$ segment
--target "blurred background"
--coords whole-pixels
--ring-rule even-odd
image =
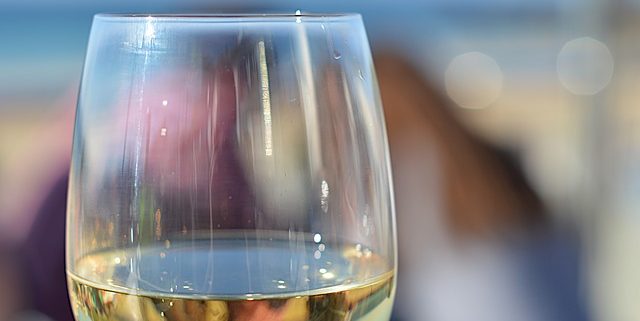
[[[593,320],[616,321],[640,320],[640,261],[635,250],[640,247],[640,120],[637,72],[640,68],[640,41],[636,41],[640,0],[521,0],[431,0],[307,1],[215,1],[100,1],[44,0],[24,1],[4,0],[0,2],[0,250],[3,258],[0,265],[0,320],[65,320],[41,302],[64,309],[65,299],[41,296],[64,281],[64,272],[45,268],[51,257],[46,247],[61,249],[59,242],[63,222],[64,180],[69,161],[75,102],[92,15],[99,12],[296,12],[361,12],[374,53],[388,124],[394,174],[400,243],[400,275],[394,320]]]

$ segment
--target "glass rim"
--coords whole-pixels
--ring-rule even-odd
[[[293,21],[298,22],[311,21],[318,21],[352,19],[358,19],[362,16],[358,13],[299,13],[294,13],[99,13],[94,15],[95,19],[103,20],[128,21],[146,21],[150,19],[162,21],[193,22],[232,22],[236,21],[249,22],[280,21],[284,22]],[[296,21],[296,19],[304,19],[301,21]]]

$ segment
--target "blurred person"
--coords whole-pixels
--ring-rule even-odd
[[[402,320],[481,321],[588,320],[580,288],[579,250],[574,239],[562,237],[553,230],[543,204],[513,160],[504,153],[473,135],[456,120],[450,103],[407,62],[394,55],[378,55],[376,65],[388,131],[395,187],[399,243],[398,293],[395,306],[396,316]]]
[[[5,295],[0,295],[0,320],[23,321],[46,321],[52,318],[38,311],[49,311],[51,306],[64,311],[64,305],[67,301],[67,294],[58,290],[67,286],[64,277],[64,239],[64,213],[66,206],[66,176],[69,166],[76,96],[77,90],[74,86],[62,94],[54,104],[56,108],[50,116],[46,126],[32,133],[28,138],[36,148],[17,149],[9,158],[19,160],[19,164],[31,170],[27,171],[10,170],[4,178],[16,188],[1,195],[12,199],[5,199],[5,204],[14,204],[3,209],[14,218],[9,224],[0,224],[0,243],[2,247],[0,254],[0,281],[3,285]],[[66,320],[67,313],[58,314],[54,312],[53,316],[61,316],[60,320]]]
[[[0,320],[9,320],[24,307],[25,301],[23,284],[19,281],[21,276],[14,258],[18,255],[14,250],[4,246],[0,247],[0,280],[3,290],[0,294]]]
[[[71,139],[77,89],[75,85],[61,93],[60,97],[52,103],[57,107],[47,115],[46,125],[31,132],[22,140],[28,144],[15,146],[8,155],[1,155],[8,161],[3,164],[2,182],[8,189],[0,195],[0,203],[4,212],[0,226],[0,283],[4,286],[0,298],[0,320],[21,321],[43,321],[52,320],[48,316],[37,311],[39,304],[33,305],[34,300],[38,299],[33,293],[37,291],[42,293],[42,304],[58,305],[66,300],[66,294],[60,297],[60,292],[53,291],[54,296],[48,299],[51,290],[66,286],[66,281],[55,276],[64,275],[64,258],[59,256],[65,249],[59,240],[64,230],[64,218],[60,218],[60,211],[64,209],[66,202],[66,177],[60,174],[68,172],[71,148]],[[30,287],[34,284],[38,285],[37,289]]]

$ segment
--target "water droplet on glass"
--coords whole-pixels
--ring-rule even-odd
[[[336,51],[334,51],[333,54],[334,59],[338,60],[342,58],[340,57],[342,57],[340,52]]]
[[[161,131],[160,135],[162,136],[166,136],[167,134],[167,130],[166,128],[162,128]]]

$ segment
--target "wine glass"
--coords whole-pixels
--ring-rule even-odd
[[[370,51],[361,17],[356,14],[332,14],[314,15],[297,13],[258,15],[96,15],[92,26],[77,109],[67,215],[67,275],[73,311],[77,321],[199,320],[285,320],[389,320],[393,300],[396,268],[395,225],[388,152],[383,116]]]

